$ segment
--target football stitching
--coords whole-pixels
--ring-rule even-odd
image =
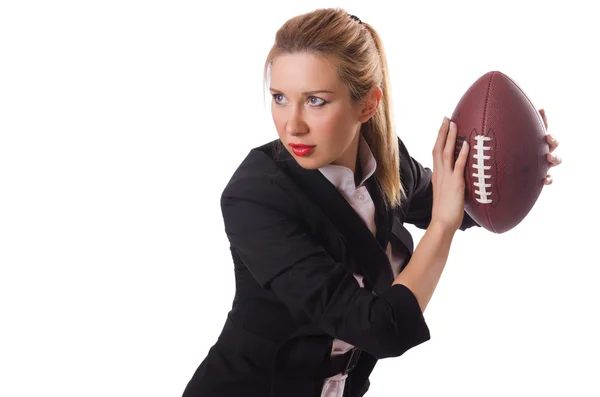
[[[473,138],[476,140],[476,144],[474,148],[477,152],[473,154],[473,158],[477,160],[472,163],[472,167],[477,171],[471,175],[477,180],[472,183],[476,187],[475,194],[479,195],[479,198],[475,197],[476,201],[482,204],[491,204],[493,201],[490,196],[492,195],[491,189],[487,190],[493,185],[490,183],[486,183],[486,179],[491,179],[492,174],[484,172],[491,169],[491,165],[486,165],[485,161],[491,159],[491,156],[485,154],[485,150],[491,150],[491,146],[485,146],[485,142],[491,141],[492,137],[481,135],[477,135]]]

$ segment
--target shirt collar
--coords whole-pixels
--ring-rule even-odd
[[[354,175],[350,169],[344,166],[329,164],[319,168],[319,170],[336,188],[341,190],[354,189],[361,186],[375,173],[377,166],[376,160],[368,144],[362,135],[360,133],[358,151],[358,155],[362,170],[362,179],[357,187],[355,184]]]

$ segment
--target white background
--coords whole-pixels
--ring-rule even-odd
[[[415,158],[430,167],[431,150],[439,124],[474,80],[489,70],[500,70],[517,80],[538,108],[546,108],[551,132],[558,136],[563,164],[551,172],[556,182],[545,189],[525,221],[506,234],[495,235],[482,229],[457,234],[445,272],[425,314],[433,339],[398,358],[380,360],[371,377],[371,396],[539,396],[544,395],[597,396],[600,348],[598,226],[598,166],[597,168],[600,15],[585,2],[500,1],[405,2],[361,1],[245,2],[121,1],[2,1],[0,11],[0,396],[178,396],[219,334],[234,296],[233,268],[218,201],[228,179],[251,148],[277,138],[262,91],[262,66],[277,29],[290,17],[322,7],[340,6],[374,26],[382,36],[389,60],[397,131]],[[410,226],[417,242],[423,232]]]

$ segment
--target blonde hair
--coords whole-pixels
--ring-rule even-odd
[[[401,200],[405,193],[400,180],[398,140],[393,127],[393,118],[387,62],[382,42],[375,29],[368,24],[351,17],[346,11],[340,8],[331,8],[317,10],[291,18],[276,33],[275,42],[266,59],[264,69],[264,83],[266,89],[269,69],[278,55],[304,52],[326,57],[337,61],[340,80],[348,87],[352,100],[357,103],[363,100],[373,86],[379,86],[383,93],[378,110],[366,123],[362,124],[360,132],[367,142],[377,162],[376,176],[387,206],[400,206]]]

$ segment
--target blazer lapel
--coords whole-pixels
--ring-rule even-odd
[[[392,223],[392,232],[400,241],[405,247],[410,255],[412,255],[414,248],[414,244],[413,239],[410,233],[404,226],[400,220],[395,217]]]
[[[375,177],[371,176],[366,182],[367,189],[374,203],[375,209],[376,239],[379,244],[384,251],[386,251],[389,240],[389,235],[392,229],[393,211],[391,208],[386,209],[386,206],[378,183]]]
[[[285,163],[291,177],[302,189],[307,195],[313,199],[342,235],[352,256],[364,275],[366,285],[370,287],[375,293],[380,294],[392,286],[393,276],[390,263],[385,250],[388,234],[391,229],[391,215],[385,211],[378,211],[379,206],[375,199],[376,213],[380,212],[376,219],[378,233],[376,239],[360,217],[335,187],[317,170],[308,170],[301,167],[286,150],[282,148],[282,153],[279,153],[279,160]]]

